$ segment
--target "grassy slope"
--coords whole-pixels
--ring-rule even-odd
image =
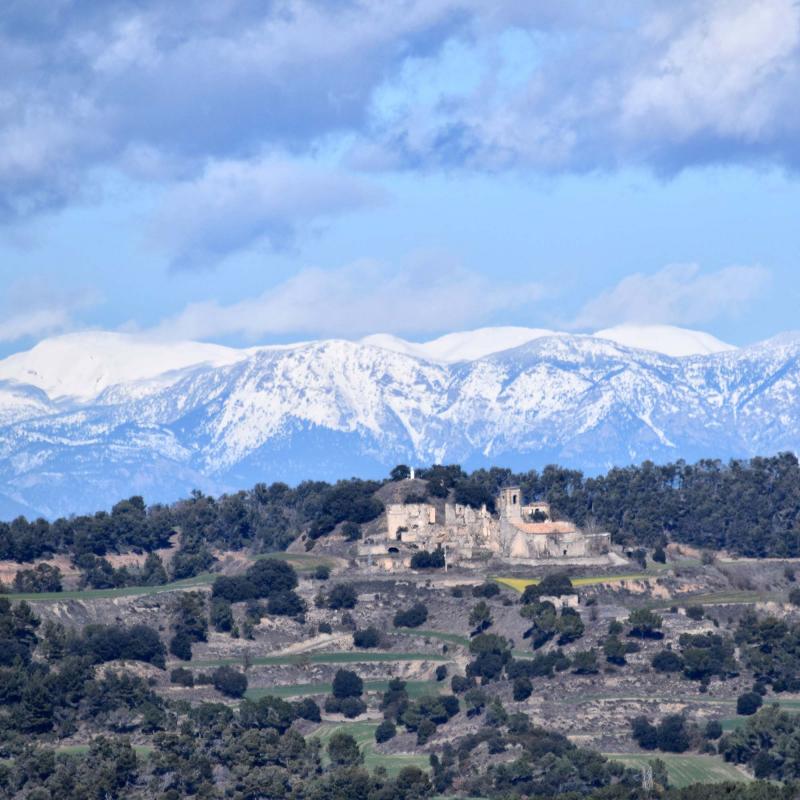
[[[665,763],[671,785],[680,788],[687,786],[693,783],[717,783],[729,781],[747,781],[748,777],[732,765],[715,756],[688,754],[616,754],[606,753],[608,758],[621,762],[630,768],[639,768],[655,758],[659,758]]]
[[[417,754],[406,754],[388,755],[374,751],[374,732],[378,724],[374,722],[351,722],[349,723],[324,723],[310,735],[319,738],[324,747],[335,732],[342,731],[354,737],[364,756],[364,765],[371,769],[381,766],[386,768],[387,772],[391,775],[397,774],[402,768],[409,766],[415,766],[421,769],[429,769],[429,756]]]

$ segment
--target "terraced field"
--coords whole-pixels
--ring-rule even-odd
[[[397,628],[391,633],[402,635],[410,635],[439,640],[448,643],[468,647],[470,641],[469,637],[457,634],[425,629],[415,628]]]
[[[339,731],[349,734],[355,739],[364,757],[365,764],[370,770],[380,766],[384,767],[390,775],[396,775],[403,767],[414,766],[424,770],[429,769],[429,761],[427,756],[416,754],[404,754],[388,755],[374,751],[374,731],[379,723],[373,722],[354,722],[350,723],[324,723],[310,735],[319,739],[325,747],[333,734]]]
[[[254,665],[274,665],[278,666],[289,665],[336,664],[412,661],[426,661],[447,662],[451,660],[441,654],[420,652],[398,652],[342,651],[344,652],[308,653],[279,656],[251,657],[249,664]],[[242,658],[193,660],[187,665],[195,668],[216,667],[226,665],[242,665]],[[182,664],[187,667],[186,662],[176,662],[170,666]]]
[[[571,578],[572,585],[577,587],[620,583],[627,581],[632,581],[649,580],[658,576],[655,573],[639,573],[605,576],[585,577]],[[510,578],[493,576],[492,579],[496,582],[507,586],[521,593],[530,585],[537,585],[540,581],[539,579],[527,578]]]
[[[87,601],[98,599],[135,596],[153,595],[166,592],[210,586],[218,575],[210,573],[203,573],[194,577],[155,586],[132,586],[109,589],[68,590],[60,592],[26,593],[13,593],[6,595],[12,601],[24,600],[30,602],[55,602],[73,599]]]
[[[716,756],[675,754],[660,754],[656,756],[665,763],[671,785],[680,788],[687,786],[693,783],[717,783],[733,781],[748,781],[748,777],[733,765]],[[640,768],[656,757],[648,754],[627,754],[605,753],[608,758],[618,761],[631,768]]]
[[[693,595],[675,596],[670,599],[648,604],[648,607],[653,609],[668,608],[674,605],[698,604],[703,605],[750,604],[771,600],[780,601],[786,597],[780,592],[744,591],[727,591]]]
[[[248,690],[245,696],[249,699],[257,699],[261,697],[270,695],[285,698],[293,698],[314,695],[329,694],[331,690],[331,684],[327,682],[320,683],[277,685],[269,687],[255,687]],[[426,681],[406,681],[406,691],[410,697],[418,697],[424,695],[443,693],[447,689],[446,682]],[[389,680],[364,681],[365,692],[385,692],[388,688]]]
[[[314,570],[319,566],[327,566],[332,569],[338,565],[335,559],[322,556],[300,553],[289,553],[281,551],[255,555],[252,560],[274,559],[290,563],[297,572],[309,572]]]

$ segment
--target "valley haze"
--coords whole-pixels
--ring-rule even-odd
[[[395,464],[460,463],[469,469],[494,463],[525,470],[556,462],[592,473],[619,464],[699,458],[711,453],[724,459],[800,448],[800,334],[788,334],[738,349],[706,333],[667,326],[624,325],[588,335],[518,327],[483,328],[416,344],[384,333],[353,341],[335,339],[240,349],[199,342],[163,342],[141,335],[97,331],[59,335],[0,362],[0,517],[40,515],[50,517],[108,507],[120,497],[140,493],[150,502],[173,500],[196,488],[217,494],[259,482],[382,476]]]

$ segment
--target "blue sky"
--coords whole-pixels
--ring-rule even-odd
[[[23,349],[49,335],[91,327],[241,344],[389,331],[413,339],[488,324],[515,324],[587,331],[625,322],[659,322],[702,328],[739,345],[795,328],[800,299],[800,111],[800,7],[792,0],[571,1],[529,4],[503,0],[415,0],[298,2],[123,0],[11,0],[0,15],[0,355]]]

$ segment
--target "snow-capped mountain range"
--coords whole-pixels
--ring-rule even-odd
[[[417,344],[384,334],[357,341],[333,340],[239,349],[195,342],[165,343],[129,334],[92,332],[59,336],[0,361],[0,519],[21,513],[51,516],[105,508],[121,497],[140,492],[149,501],[172,500],[196,488],[213,492],[239,489],[260,481],[383,475],[396,463],[460,462],[468,467],[495,464],[527,469],[555,462],[592,471],[643,460],[740,456],[800,449],[800,334],[786,334],[760,344],[736,349],[705,333],[664,326],[622,326],[583,336],[526,328],[485,328]]]

